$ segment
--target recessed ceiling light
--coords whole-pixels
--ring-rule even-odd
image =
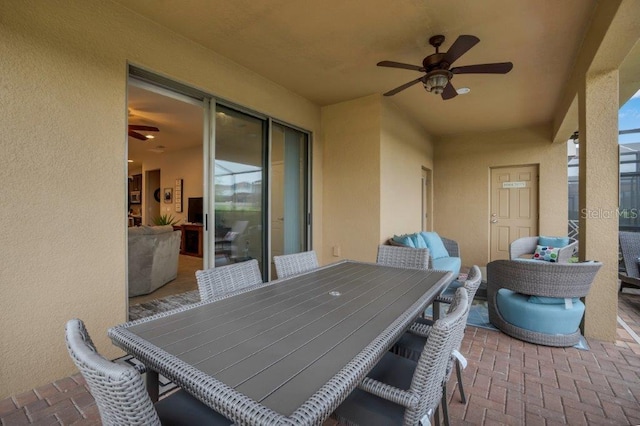
[[[148,139],[154,139],[155,137],[154,135],[148,134],[144,136]]]
[[[457,94],[461,95],[468,94],[470,92],[470,88],[466,87],[461,87],[456,90]]]
[[[135,160],[128,159],[128,161],[127,159],[128,163],[133,163],[134,161]]]

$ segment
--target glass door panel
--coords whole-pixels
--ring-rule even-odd
[[[214,192],[215,200],[215,262],[216,266],[256,259],[264,272],[264,216],[265,194],[263,190],[266,137],[266,121],[217,104],[216,109],[215,136]]]
[[[308,250],[307,229],[307,214],[308,210],[307,195],[307,181],[308,171],[307,167],[308,145],[308,134],[274,122],[272,126],[271,163],[271,256],[301,252]],[[272,279],[275,278],[275,269],[272,265]]]

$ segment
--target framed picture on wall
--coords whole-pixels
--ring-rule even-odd
[[[140,191],[131,191],[130,194],[130,203],[135,204],[140,204],[141,202],[141,196]]]
[[[172,204],[172,188],[164,188],[164,196],[163,194],[164,203],[170,204],[171,202]]]

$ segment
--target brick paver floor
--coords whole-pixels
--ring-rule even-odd
[[[619,298],[619,323],[616,343],[609,343],[590,340],[588,351],[571,348],[552,348],[525,343],[498,332],[474,327],[467,327],[461,352],[466,355],[469,363],[463,374],[464,387],[468,398],[467,405],[460,403],[453,376],[448,388],[451,425],[594,425],[640,425],[640,342],[640,294],[621,294]],[[78,374],[0,401],[0,420],[2,425],[100,425],[98,411],[82,377]],[[335,426],[335,421],[329,419],[324,426]]]

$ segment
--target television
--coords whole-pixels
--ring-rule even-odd
[[[191,223],[197,223],[201,224],[204,223],[203,210],[203,197],[190,197],[188,200],[188,221]]]

